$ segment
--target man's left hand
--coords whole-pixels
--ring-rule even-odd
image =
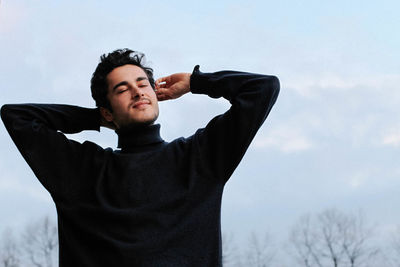
[[[178,73],[157,79],[155,83],[155,88],[157,97],[159,101],[167,100],[171,99],[175,99],[190,91],[190,81],[191,73]]]

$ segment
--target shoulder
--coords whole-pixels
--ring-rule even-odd
[[[88,140],[86,140],[81,144],[82,148],[82,152],[85,153],[92,153],[105,154],[109,154],[114,152],[117,151],[110,147],[103,148],[103,147],[96,143]]]

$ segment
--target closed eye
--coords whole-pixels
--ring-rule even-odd
[[[118,94],[120,94],[128,90],[129,89],[125,89],[118,91]]]

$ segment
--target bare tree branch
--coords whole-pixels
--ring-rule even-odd
[[[26,255],[30,263],[37,267],[52,267],[56,260],[58,252],[58,244],[57,227],[47,216],[39,221],[30,225],[28,225],[23,235],[22,234],[23,245]]]
[[[17,242],[11,230],[12,229],[9,229],[5,230],[2,236],[2,241],[0,255],[1,266],[6,267],[19,267],[20,265],[20,252],[18,249]]]
[[[230,234],[223,233],[222,236],[222,244],[223,254],[222,256],[223,266],[231,267],[240,265],[240,255],[238,251],[237,247],[234,241],[234,237],[233,233],[228,233]]]
[[[320,250],[322,251],[321,255],[326,258],[330,260],[334,267],[338,267],[344,253],[344,249],[342,245],[342,239],[343,237],[341,231],[345,222],[345,216],[333,209],[329,209],[319,214],[318,217],[319,223],[318,223],[320,234],[319,232],[319,237],[322,244],[322,248],[326,248]]]
[[[320,213],[313,217],[309,215],[301,217],[297,224],[292,229],[289,239],[292,247],[295,252],[294,258],[305,267],[314,267],[331,266],[336,267],[345,266],[354,267],[363,266],[362,264],[372,261],[378,254],[379,250],[370,245],[372,234],[372,227],[366,227],[364,218],[360,212],[358,215],[348,215],[333,209],[329,209]]]
[[[391,246],[393,254],[393,259],[395,266],[400,266],[400,225],[399,225],[396,230],[394,234],[392,235]]]
[[[298,263],[306,267],[310,267],[314,266],[323,267],[321,263],[317,254],[317,249],[316,244],[317,240],[313,229],[311,216],[309,214],[301,217],[292,229],[290,233],[289,241],[290,241],[294,249],[294,256]]]
[[[262,237],[261,241],[259,236],[252,232],[249,239],[249,245],[247,254],[248,266],[261,267],[266,267],[271,266],[272,261],[274,257],[275,253],[270,235],[267,233]]]
[[[370,260],[371,257],[373,257],[379,253],[379,249],[372,247],[367,244],[369,240],[373,235],[373,231],[372,227],[365,226],[365,220],[363,215],[360,211],[357,216],[353,215],[348,215],[342,229],[341,228],[343,239],[343,247],[349,263],[351,267],[354,267]]]

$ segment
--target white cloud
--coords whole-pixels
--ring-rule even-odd
[[[285,82],[285,87],[293,89],[299,94],[305,97],[313,97],[327,90],[334,91],[341,91],[358,90],[360,91],[373,88],[374,90],[379,91],[383,94],[388,95],[394,95],[398,100],[400,97],[400,93],[397,87],[400,82],[400,75],[396,74],[356,75],[341,75],[337,73],[316,73],[312,76],[305,76],[304,74],[301,76],[288,78]]]
[[[364,185],[365,184],[369,174],[365,171],[359,171],[352,175],[348,181],[350,187],[354,188],[358,188]]]
[[[338,178],[343,183],[353,190],[357,190],[360,192],[368,192],[371,194],[376,194],[379,192],[389,192],[399,184],[398,178],[400,173],[400,168],[394,167],[395,163],[391,164],[379,164],[375,162],[369,163],[364,163],[357,167],[352,170],[347,170],[343,175],[339,175]],[[351,165],[359,165],[356,162]],[[352,166],[348,167],[352,169]]]
[[[0,32],[3,33],[10,33],[20,26],[21,26],[27,16],[27,10],[24,6],[19,4],[13,3],[15,1],[11,1],[3,2],[5,1],[0,1]]]
[[[384,136],[382,141],[384,145],[399,146],[400,146],[400,132],[396,132],[398,133],[391,133]]]
[[[400,146],[400,128],[393,129],[393,125],[398,125],[400,121],[393,114],[398,111],[398,103],[400,103],[400,91],[397,86],[400,82],[400,75],[396,74],[357,75],[323,74],[317,74],[313,77],[283,77],[282,82],[283,86],[287,88],[286,98],[290,99],[285,109],[296,107],[296,111],[285,121],[293,123],[293,117],[297,116],[295,121],[302,122],[296,126],[313,139],[320,139],[340,141],[353,147],[389,145],[394,146]],[[311,118],[320,123],[314,124],[305,123]],[[388,128],[393,130],[387,132]]]
[[[50,196],[43,188],[42,190],[36,187],[30,187],[14,181],[6,181],[2,180],[4,181],[0,181],[0,192],[13,192],[17,194],[28,196],[41,201],[51,203],[52,201]]]
[[[12,192],[16,194],[19,194],[23,196],[28,196],[41,201],[46,202],[51,202],[51,197],[40,185],[36,184],[36,186],[33,184],[26,184],[22,182],[19,178],[14,176],[10,173],[4,172],[4,169],[0,178],[0,192]]]
[[[255,138],[253,145],[256,148],[267,148],[269,147],[274,148],[286,153],[290,153],[294,152],[307,150],[313,147],[311,140],[300,131],[295,129],[290,129],[286,127],[283,127],[270,131],[266,136]]]

